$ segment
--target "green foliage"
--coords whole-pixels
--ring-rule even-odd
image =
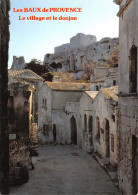
[[[43,76],[41,75],[45,73],[48,72],[47,68],[44,66],[42,66],[42,62],[36,59],[32,59],[29,63],[27,63],[26,69],[30,69],[31,70],[40,76]]]
[[[75,80],[72,73],[68,72],[60,72],[59,75],[62,79],[67,81],[70,82],[75,82]]]
[[[51,81],[52,82],[54,76],[57,76],[57,73],[55,72],[48,72],[46,73],[42,75],[41,75],[45,80],[46,81]]]

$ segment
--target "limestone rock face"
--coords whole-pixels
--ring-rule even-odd
[[[46,54],[44,58],[44,66],[46,66],[51,72],[51,70],[59,72],[62,71],[70,71],[76,73],[80,71],[84,71],[88,67],[93,67],[94,64],[101,65],[103,65],[108,58],[112,53],[115,47],[119,44],[119,40],[118,38],[114,38],[112,39],[107,37],[98,42],[96,41],[96,37],[92,35],[84,35],[80,33],[74,37],[70,39],[70,43],[69,44],[65,44],[58,47],[55,47],[55,53],[53,54]]]
[[[25,60],[23,56],[19,57],[19,58],[15,56],[13,56],[13,61],[11,69],[20,69],[18,70],[23,69],[27,66],[26,65]]]

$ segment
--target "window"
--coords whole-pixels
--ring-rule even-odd
[[[114,152],[114,136],[115,135],[111,134],[111,151]]]
[[[42,99],[42,106],[43,108],[47,108],[47,100],[46,99]]]
[[[87,115],[85,113],[84,118],[84,132],[87,132]]]
[[[116,86],[116,80],[113,80],[113,86]]]
[[[133,45],[130,51],[130,58],[129,56],[130,60],[130,64],[129,77],[129,91],[130,93],[134,93],[137,92],[137,47]]]

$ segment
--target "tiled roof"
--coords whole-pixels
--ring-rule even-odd
[[[99,91],[88,91],[84,92],[91,98],[94,99],[96,96],[98,92]]]
[[[65,82],[46,82],[47,85],[52,89],[58,91],[89,91],[90,89],[90,85],[89,83],[85,84],[87,83],[79,83],[67,82],[69,83]]]
[[[42,80],[42,77],[41,77],[32,71],[28,69],[23,69],[19,70],[9,69],[8,71],[8,75],[11,77],[17,77],[23,75],[25,73],[31,73],[38,77],[38,78]]]
[[[104,79],[106,78],[103,77],[99,78],[93,81],[92,83],[102,83],[106,80]]]
[[[118,86],[112,86],[114,87],[105,88],[101,89],[101,90],[107,99],[113,99],[114,101],[118,101]]]

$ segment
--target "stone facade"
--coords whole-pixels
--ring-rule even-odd
[[[68,45],[64,48],[64,44],[63,46],[58,48],[58,53],[57,51],[53,54],[47,54],[45,55],[43,64],[50,70],[53,70],[58,72],[63,71],[69,71],[74,72],[76,77],[82,76],[85,70],[89,67],[93,69],[94,69],[94,64],[103,65],[108,58],[112,53],[114,49],[114,47],[118,45],[118,38],[112,38],[114,39],[108,38],[104,38],[100,41],[96,43],[96,37],[90,36],[89,35],[88,40],[90,39],[91,41],[87,43],[87,36],[85,35],[81,36],[81,34],[78,34],[77,36],[71,39],[71,43],[75,45],[75,43],[77,48],[74,47],[70,49]],[[81,41],[79,40],[82,40],[82,45],[81,45]],[[76,41],[80,43],[76,43]],[[86,40],[86,44],[84,44],[85,42]],[[63,47],[64,49],[61,48]]]
[[[120,25],[119,38],[119,68],[119,111],[118,115],[119,119],[118,129],[119,133],[119,162],[118,160],[119,168],[118,172],[119,174],[119,182],[120,188],[124,193],[129,195],[138,193],[138,152],[137,154],[138,148],[138,59],[138,54],[137,50],[138,44],[138,16],[137,12],[138,8],[138,0],[115,0],[116,3],[119,4],[120,8],[118,15],[119,17],[119,27]]]
[[[7,104],[8,94],[7,87],[8,77],[7,73],[8,59],[8,55],[9,35],[9,8],[10,10],[9,0],[1,0],[0,3],[0,190],[2,194],[4,193],[8,193],[8,189],[9,163],[9,147],[8,149],[9,141],[8,132],[7,108]]]
[[[39,138],[40,142],[47,143],[49,143],[55,141],[58,143],[67,144],[65,143],[70,144],[72,141],[70,135],[70,116],[68,113],[68,108],[70,104],[72,105],[70,109],[72,108],[72,115],[73,117],[73,112],[77,113],[79,108],[78,105],[80,99],[83,91],[88,90],[90,89],[89,84],[79,83],[71,83],[51,82],[47,82],[42,84],[41,84],[39,88],[38,109],[38,116],[39,120],[38,123],[39,133]],[[77,125],[79,122],[78,120]],[[77,115],[76,113],[75,116]]]

